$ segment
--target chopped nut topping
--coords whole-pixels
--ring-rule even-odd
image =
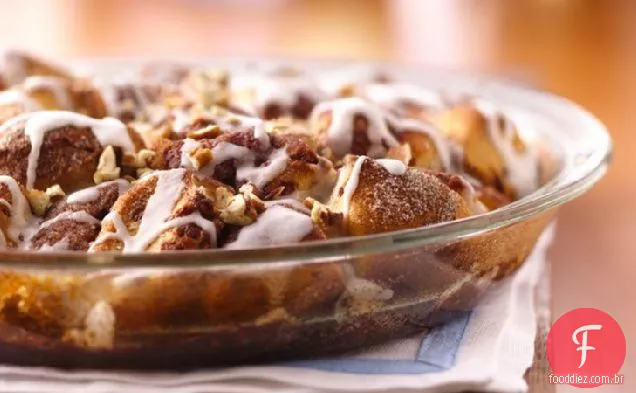
[[[245,214],[246,208],[245,198],[241,195],[236,195],[231,198],[229,205],[224,209],[220,211],[220,216],[222,220],[226,223],[243,226],[252,223],[253,219]]]
[[[138,168],[136,171],[137,177],[140,178],[149,173],[155,171],[151,168],[147,167],[142,167],[144,168]],[[132,180],[131,180],[126,177],[130,182],[135,181],[134,177]]]
[[[187,138],[194,139],[213,139],[219,136],[222,132],[218,125],[211,125],[202,129],[189,132],[188,131]]]
[[[408,166],[412,159],[412,150],[410,144],[402,144],[402,145],[390,148],[387,153],[387,158],[401,161],[404,165]]]
[[[128,153],[123,156],[122,163],[124,166],[134,168],[140,168],[147,167],[151,163],[154,158],[156,153],[153,150],[143,149],[135,154]]]
[[[212,151],[207,148],[197,148],[189,153],[189,158],[194,167],[197,171],[207,166],[212,160]]]
[[[342,97],[351,97],[355,96],[355,85],[353,84],[344,84],[339,90],[339,95]]]
[[[45,192],[49,197],[64,196],[66,195],[62,188],[57,184],[55,185],[47,188]]]
[[[26,196],[31,206],[33,213],[38,216],[43,216],[47,209],[51,203],[51,199],[49,195],[45,192],[40,190],[34,189],[26,189]]]
[[[102,153],[99,159],[98,165],[93,177],[95,183],[99,184],[105,181],[115,180],[119,178],[121,173],[121,169],[117,166],[115,152],[112,146],[107,146]]]
[[[216,194],[214,198],[209,198],[215,202],[215,207],[220,210],[221,210],[227,207],[230,203],[233,196],[231,192],[227,189],[221,187],[216,189]]]
[[[207,108],[216,105],[227,105],[229,98],[228,85],[229,87],[229,74],[225,71],[219,70],[210,72],[198,71],[192,71],[184,83],[186,84],[186,90],[190,90],[193,97],[197,103]]]

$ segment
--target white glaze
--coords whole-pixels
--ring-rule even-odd
[[[271,154],[268,165],[256,167],[250,166],[242,166],[237,169],[237,180],[250,182],[258,188],[262,188],[269,182],[285,170],[289,157],[284,147],[279,149],[278,149]]]
[[[268,208],[281,205],[284,206],[288,206],[288,207],[306,214],[310,214],[311,210],[304,205],[304,203],[297,199],[291,198],[285,198],[281,199],[267,201],[263,201],[265,207]]]
[[[121,240],[124,253],[144,251],[150,243],[166,230],[187,224],[194,223],[210,235],[213,245],[216,241],[216,227],[214,223],[205,219],[197,212],[186,216],[171,218],[173,210],[184,189],[184,183],[183,178],[186,172],[182,167],[165,171],[155,172],[143,177],[146,181],[151,177],[157,177],[155,189],[152,195],[148,200],[145,208],[136,235],[131,235],[118,212],[114,210],[104,218],[105,222],[111,221],[115,228],[115,233],[105,232],[101,234],[88,251],[94,251],[94,246],[108,239],[113,238]]]
[[[277,104],[284,108],[288,109],[294,106],[298,101],[300,95],[303,95],[315,101],[321,100],[323,94],[313,82],[311,79],[305,77],[291,76],[260,76],[251,78],[241,78],[241,81],[232,86],[237,90],[247,90],[253,92],[252,100],[246,106],[256,112],[262,112],[267,105],[272,104]]]
[[[363,87],[363,95],[369,100],[387,109],[397,109],[401,103],[405,101],[414,103],[428,109],[437,110],[444,109],[446,105],[442,97],[437,91],[425,89],[415,85],[398,83],[387,84],[383,83],[372,83]]]
[[[40,231],[49,227],[55,223],[63,220],[67,220],[92,224],[99,224],[100,221],[85,211],[73,211],[69,212],[63,212],[51,219],[42,223],[39,228]]]
[[[67,82],[64,80],[56,77],[38,76],[30,76],[25,79],[23,83],[23,88],[28,92],[32,92],[41,89],[47,90],[53,93],[57,104],[62,110],[72,110],[73,106]]]
[[[89,127],[97,140],[104,147],[109,145],[121,147],[124,152],[134,153],[135,147],[126,127],[122,122],[114,118],[94,119],[78,113],[62,111],[41,111],[23,114],[13,118],[0,126],[0,133],[4,132],[20,122],[25,121],[24,132],[30,141],[31,147],[27,165],[26,184],[27,188],[32,188],[36,179],[36,173],[41,147],[46,133],[54,129],[66,126]]]
[[[354,65],[349,67],[325,72],[317,77],[317,82],[320,89],[328,96],[332,98],[337,98],[345,87],[351,86],[357,89],[364,85],[373,83],[378,74],[378,70],[368,65]]]
[[[395,175],[402,175],[407,172],[407,168],[401,161],[392,159],[376,159],[375,162],[380,165],[387,170],[390,174]]]
[[[4,175],[0,175],[0,183],[5,184],[8,188],[11,195],[11,203],[3,199],[1,200],[6,206],[10,207],[10,216],[9,225],[6,231],[11,240],[16,241],[20,238],[19,237],[27,227],[32,219],[32,215],[29,203],[23,194],[17,182],[12,177]]]
[[[400,145],[395,137],[391,134],[387,125],[387,120],[381,108],[358,97],[351,97],[320,103],[314,109],[311,120],[312,128],[316,129],[318,120],[323,113],[331,110],[331,123],[327,130],[327,143],[335,155],[341,157],[351,152],[354,136],[354,120],[356,115],[363,115],[368,119],[367,134],[370,145],[367,155],[371,157],[382,157],[386,152],[384,145],[391,147]]]
[[[117,99],[118,95],[117,86],[111,83],[109,83],[98,78],[97,78],[92,81],[94,86],[98,91],[106,108],[107,115],[116,117],[120,115],[119,110],[120,106]]]
[[[364,156],[360,156],[355,162],[348,177],[344,185],[343,193],[341,196],[340,211],[343,215],[345,219],[348,215],[351,200],[357,188],[362,167],[363,163],[368,157]]]
[[[19,90],[12,89],[0,92],[0,105],[21,105],[25,112],[30,112],[37,111],[43,109],[39,103],[29,96],[23,91]]]
[[[99,196],[99,191],[104,188],[117,183],[119,196],[123,194],[130,188],[130,184],[127,180],[123,179],[116,179],[118,180],[108,181],[95,186],[83,189],[71,194],[66,198],[66,202],[70,204],[73,203],[83,203],[90,202],[96,200]]]
[[[466,201],[468,207],[474,215],[479,214],[485,213],[489,210],[486,207],[477,197],[475,189],[469,180],[464,177],[464,175],[458,176],[464,186],[461,193],[462,198]]]
[[[522,124],[517,117],[514,120],[509,117],[505,117],[503,129],[500,125],[497,117],[503,113],[493,104],[483,100],[479,100],[475,102],[475,107],[487,118],[488,124],[488,134],[495,147],[502,157],[506,170],[506,177],[508,181],[515,189],[520,198],[531,193],[538,188],[539,176],[538,160],[534,149],[529,143],[525,143],[525,153],[519,153],[514,146],[514,139],[517,134],[517,130]]]
[[[185,168],[194,168],[190,155],[190,153],[199,148],[203,146],[201,143],[194,139],[187,138],[183,140],[183,143],[180,150],[180,167]]]
[[[312,232],[313,228],[313,223],[310,217],[307,215],[281,205],[273,205],[264,211],[254,223],[242,228],[239,233],[236,241],[227,245],[226,248],[230,249],[234,249],[258,246],[278,245],[283,244],[297,243]]]

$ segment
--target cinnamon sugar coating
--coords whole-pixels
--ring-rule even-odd
[[[477,97],[453,101],[444,93],[391,81],[370,68],[317,76],[292,68],[248,69],[241,74],[222,69],[201,69],[183,64],[159,62],[146,64],[136,77],[105,79],[81,75],[23,53],[8,53],[8,68],[1,71],[8,89],[0,93],[0,175],[10,176],[24,189],[37,225],[46,227],[13,240],[34,248],[51,247],[76,250],[129,252],[218,248],[237,244],[250,249],[249,241],[241,242],[256,227],[289,219],[303,235],[267,239],[263,245],[318,240],[341,236],[373,234],[413,228],[455,220],[502,207],[535,189],[546,177],[534,148],[520,137],[523,124]],[[90,197],[69,202],[70,194],[89,189]],[[50,194],[44,190],[55,186],[64,196]],[[129,190],[120,188],[122,182],[133,182]],[[114,180],[118,185],[99,188]],[[292,206],[278,201],[293,200]]]

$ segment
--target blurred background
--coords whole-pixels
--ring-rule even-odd
[[[244,55],[292,56],[381,60],[422,63],[459,69],[518,76],[539,86],[570,98],[588,108],[603,120],[612,133],[616,148],[613,166],[601,184],[582,198],[562,209],[553,256],[553,308],[555,317],[573,308],[594,307],[608,312],[623,326],[629,347],[624,370],[626,385],[598,388],[603,391],[636,390],[636,315],[632,301],[636,301],[636,184],[634,170],[636,162],[636,132],[636,35],[636,0],[567,0],[501,1],[419,0],[189,0],[0,0],[0,46],[25,48],[48,56],[67,58],[93,56],[189,55],[193,56]]]

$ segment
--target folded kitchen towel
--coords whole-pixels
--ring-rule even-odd
[[[187,373],[71,371],[0,366],[0,392],[41,393],[110,392],[123,393],[168,392],[191,393],[253,393],[268,392],[299,393],[328,392],[448,392],[470,391],[491,392],[524,392],[527,388],[523,373],[532,365],[537,327],[537,299],[535,291],[544,272],[546,251],[553,237],[554,226],[544,232],[528,260],[513,276],[490,290],[476,309],[459,315],[450,322],[417,335],[335,357],[282,363],[274,365],[202,370]]]

